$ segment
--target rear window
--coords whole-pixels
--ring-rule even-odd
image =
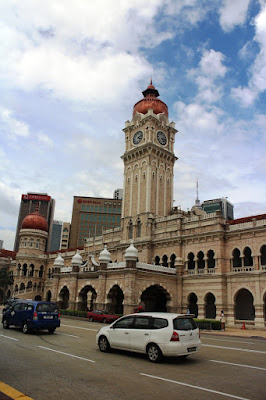
[[[40,303],[42,304],[37,304],[36,311],[39,312],[56,312],[58,311],[57,308],[56,304],[52,303]]]
[[[197,326],[195,322],[192,318],[188,318],[187,317],[183,318],[177,318],[173,320],[173,325],[175,330],[182,330],[184,331],[197,329]]]

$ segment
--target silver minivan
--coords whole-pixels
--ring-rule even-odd
[[[111,348],[136,352],[146,354],[151,362],[159,362],[163,356],[178,356],[184,358],[199,351],[202,347],[199,330],[193,318],[193,315],[158,312],[143,312],[127,315],[122,317],[110,325],[101,328],[97,334],[96,339],[99,349],[103,352],[108,352]]]

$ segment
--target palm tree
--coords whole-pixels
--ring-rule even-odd
[[[4,290],[5,291],[8,287],[9,286],[13,285],[14,280],[12,275],[10,271],[9,272],[6,268],[2,268],[1,270],[0,268],[0,288],[3,288]]]

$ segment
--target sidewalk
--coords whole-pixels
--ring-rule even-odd
[[[266,340],[266,330],[247,329],[241,329],[241,327],[237,328],[231,328],[227,327],[226,326],[225,331],[207,330],[201,330],[202,335],[203,334],[210,334],[220,336],[231,336],[240,337],[253,338]]]

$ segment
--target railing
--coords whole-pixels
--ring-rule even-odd
[[[203,268],[196,270],[198,269],[187,269],[187,274],[190,275],[201,275],[214,274],[216,273],[216,269],[215,267],[213,268]]]
[[[244,267],[234,267],[232,268],[232,272],[251,272],[255,270],[254,266],[246,266]]]

